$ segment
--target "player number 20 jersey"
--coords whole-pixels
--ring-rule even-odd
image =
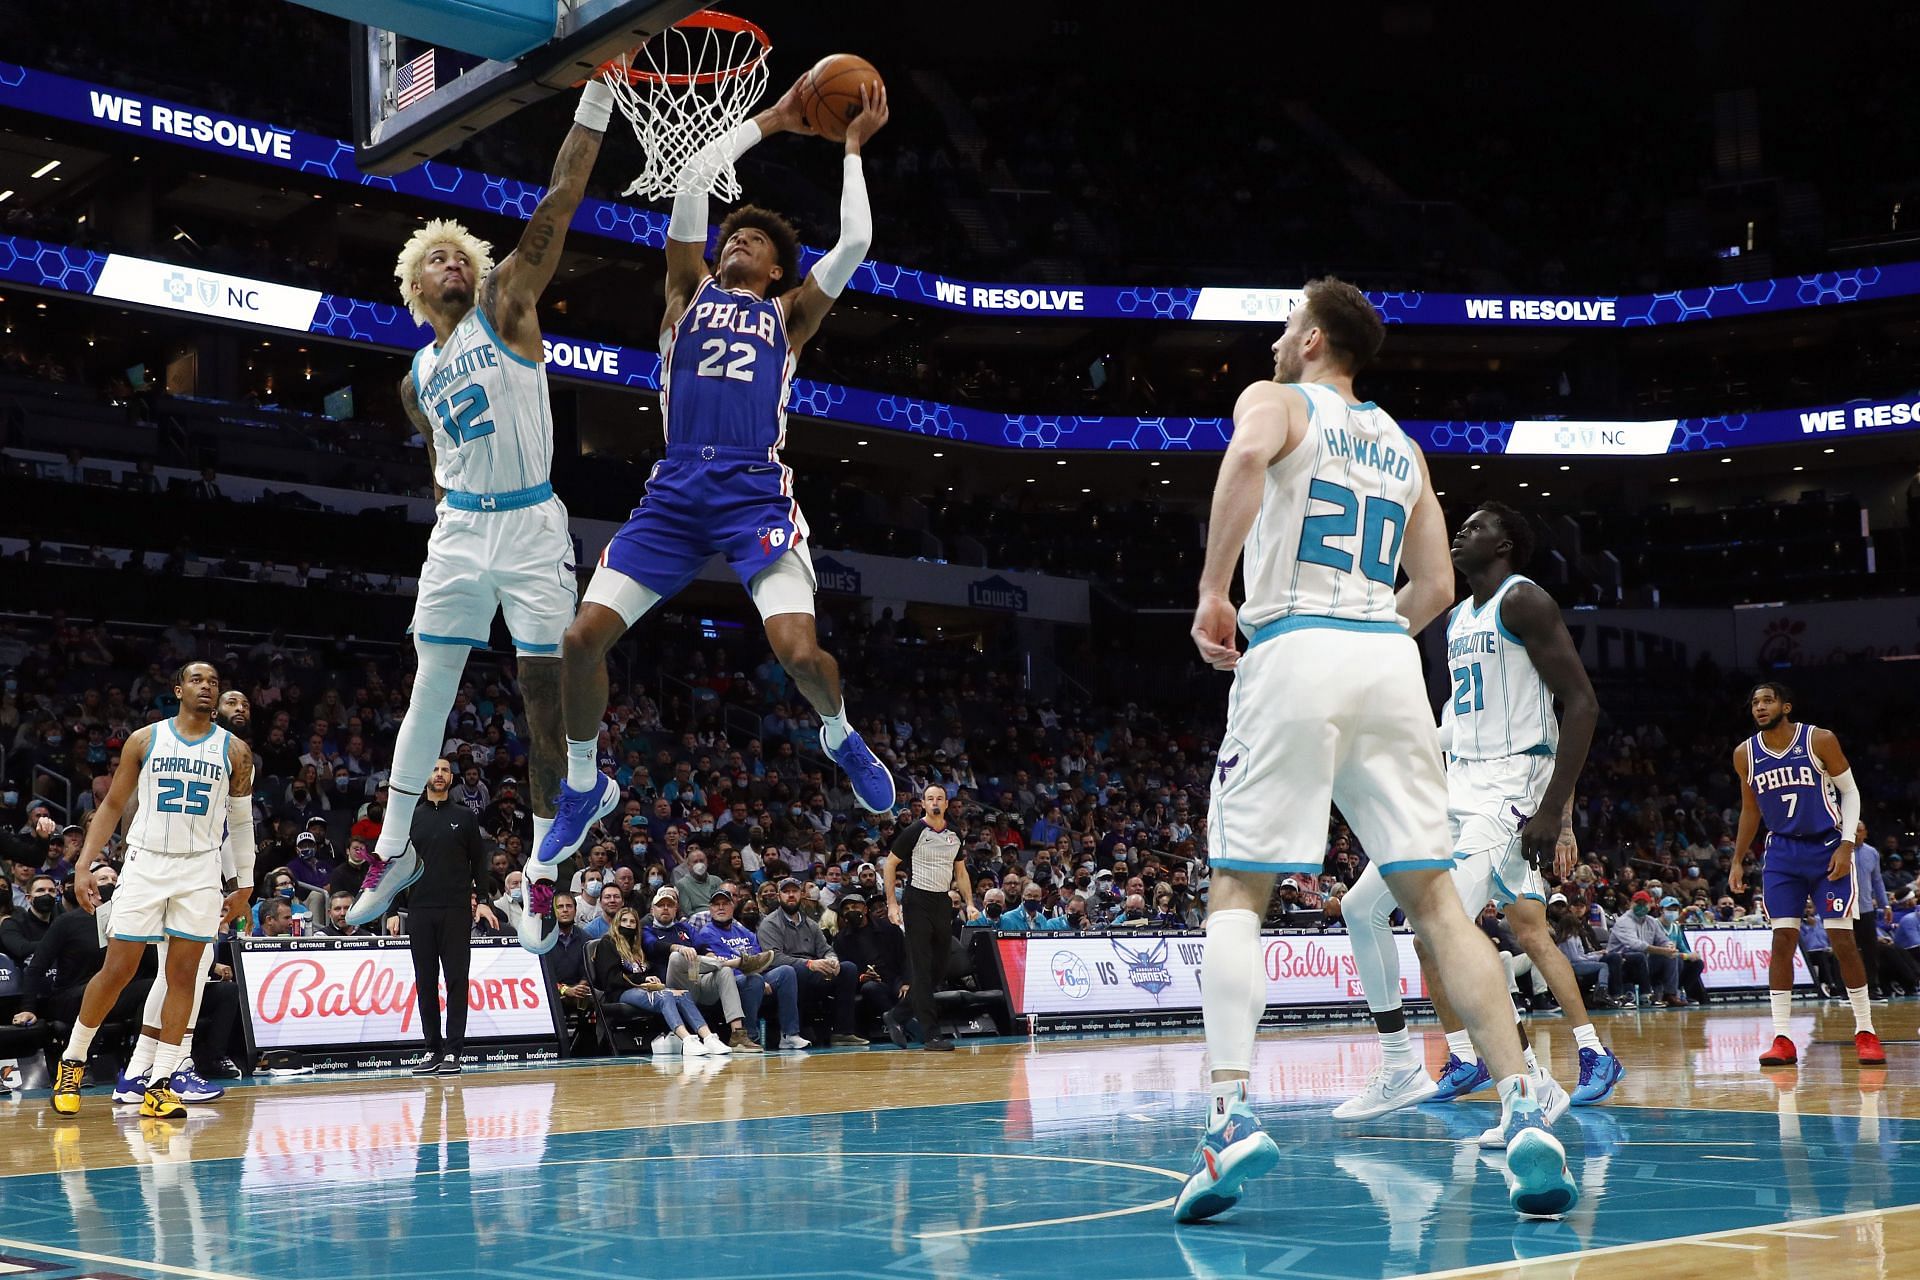
[[[1453,721],[1451,755],[1464,760],[1484,760],[1522,754],[1551,754],[1557,746],[1559,726],[1552,707],[1552,696],[1520,639],[1501,622],[1500,613],[1506,594],[1516,585],[1530,580],[1514,574],[1503,581],[1484,605],[1476,608],[1471,597],[1458,603],[1449,618],[1446,634],[1448,671],[1451,682],[1442,716]]]
[[[553,422],[544,365],[515,353],[498,337],[480,305],[473,306],[442,346],[429,345],[416,353],[412,369],[415,392],[433,435],[436,481],[443,490],[495,496],[549,483],[553,450]]]
[[[1287,389],[1305,396],[1312,416],[1306,437],[1284,458],[1267,470],[1262,505],[1244,547],[1245,600],[1238,617],[1247,635],[1266,623],[1297,616],[1403,626],[1395,607],[1396,580],[1408,517],[1424,486],[1414,447],[1391,416],[1371,402],[1352,406],[1330,387],[1300,384]]]
[[[130,847],[146,852],[179,855],[218,853],[226,829],[231,768],[229,757],[231,734],[216,724],[200,739],[182,739],[173,718],[155,724],[139,779],[137,813],[127,836]]]

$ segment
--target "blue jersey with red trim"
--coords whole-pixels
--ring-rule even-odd
[[[794,357],[779,305],[747,291],[724,289],[710,276],[700,286],[682,317],[662,335],[662,400],[667,443],[763,452],[772,461],[783,444]]]
[[[1749,739],[1750,781],[1758,801],[1760,813],[1770,835],[1829,844],[1838,843],[1840,816],[1837,794],[1812,747],[1814,726],[1799,724],[1789,745],[1778,754],[1768,749],[1760,733]]]

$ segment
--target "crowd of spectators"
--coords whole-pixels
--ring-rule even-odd
[[[819,1036],[859,1044],[901,996],[901,942],[885,915],[879,864],[916,805],[888,818],[864,813],[818,751],[818,722],[768,652],[757,661],[710,642],[663,633],[647,680],[615,684],[600,738],[600,766],[623,786],[623,806],[593,831],[560,903],[563,943],[550,960],[563,1000],[639,1004],[697,1052],[758,1046],[763,1011],[788,1048]],[[262,888],[250,930],[263,937],[354,932],[343,921],[383,818],[388,754],[406,702],[407,677],[395,651],[247,636],[181,622],[153,636],[56,617],[0,629],[0,733],[8,744],[0,833],[13,898],[0,949],[30,971],[25,1010],[61,1008],[92,969],[54,961],[76,939],[55,934],[88,815],[104,794],[119,745],[136,726],[174,711],[170,672],[182,659],[209,658],[252,700]],[[911,791],[944,784],[976,896],[954,904],[968,926],[1006,931],[1198,928],[1205,914],[1207,785],[1219,710],[1180,698],[1174,681],[1125,705],[1039,696],[1022,685],[1010,653],[940,650],[862,621],[858,611],[822,626],[843,662],[858,727]],[[1738,801],[1725,753],[1740,731],[1733,684],[1710,672],[1666,673],[1662,715],[1623,702],[1597,739],[1573,809],[1580,861],[1554,888],[1549,914],[1563,946],[1602,1006],[1638,991],[1665,1004],[1703,998],[1690,940],[1701,929],[1752,921],[1760,906],[1728,885]],[[475,934],[509,935],[524,903],[523,866],[532,837],[525,734],[511,662],[476,661],[448,719],[445,750],[457,773],[452,801],[474,809],[491,847],[488,893],[475,901]],[[1913,989],[1915,819],[1920,802],[1912,734],[1884,714],[1849,740],[1885,878],[1872,907],[1885,935],[1881,987]],[[1342,896],[1367,864],[1365,851],[1336,814],[1321,875],[1289,877],[1276,887],[1268,924],[1340,930]],[[666,992],[684,990],[726,1017],[715,1029]],[[1819,928],[1806,934],[1810,963],[1824,980]],[[1487,930],[1515,951],[1491,915]],[[61,989],[35,992],[51,973]]]

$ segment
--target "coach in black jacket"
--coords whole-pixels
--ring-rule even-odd
[[[491,911],[483,902],[476,908],[475,897],[486,897],[489,869],[478,820],[470,809],[449,799],[455,773],[448,759],[438,759],[424,789],[424,802],[415,809],[410,838],[423,867],[419,878],[408,890],[407,923],[416,975],[418,1007],[429,1056],[415,1069],[415,1074],[459,1075],[467,1020],[472,928],[477,917],[498,927]],[[444,1037],[441,1028],[439,997],[443,974],[447,1001]]]

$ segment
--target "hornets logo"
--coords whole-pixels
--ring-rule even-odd
[[[1127,968],[1129,982],[1156,997],[1172,985],[1173,980],[1166,963],[1169,949],[1169,939],[1162,938],[1152,945],[1136,951],[1120,939],[1116,938],[1110,940],[1117,956]]]

